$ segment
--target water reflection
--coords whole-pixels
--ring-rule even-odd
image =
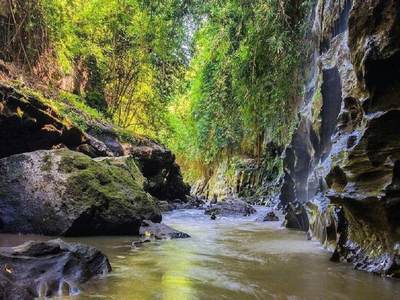
[[[165,300],[220,299],[238,300],[253,299],[378,299],[400,299],[400,281],[386,279],[353,270],[350,266],[343,264],[336,264],[329,261],[329,255],[315,242],[306,241],[304,234],[280,228],[278,223],[257,223],[249,219],[222,219],[212,222],[199,211],[178,211],[166,216],[164,222],[191,235],[192,239],[164,241],[145,245],[139,249],[132,249],[130,245],[132,241],[132,237],[101,237],[76,239],[72,240],[90,244],[99,248],[108,255],[113,266],[113,272],[105,279],[93,281],[82,287],[82,294],[72,299],[161,299]],[[20,242],[23,237],[7,236],[0,236],[0,243],[7,244]]]
[[[161,299],[170,300],[182,299],[183,300],[195,298],[193,284],[189,274],[192,268],[191,249],[179,247],[179,243],[168,243],[165,248],[166,255],[161,263],[162,265],[161,269],[163,274],[161,280]]]

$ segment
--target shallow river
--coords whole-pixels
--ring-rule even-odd
[[[73,239],[100,248],[110,259],[114,271],[105,278],[94,281],[82,287],[81,295],[72,299],[163,299],[167,300],[204,299],[226,299],[230,300],[263,299],[400,299],[400,281],[382,278],[354,270],[348,265],[330,262],[328,253],[320,247],[319,243],[307,241],[304,233],[282,229],[278,222],[266,223],[253,222],[256,217],[230,219],[225,217],[212,222],[201,211],[185,210],[171,213],[164,216],[164,223],[191,235],[192,239],[163,241],[146,244],[139,249],[131,249],[132,237],[104,237]],[[18,243],[18,238],[4,235],[0,237],[0,244]]]

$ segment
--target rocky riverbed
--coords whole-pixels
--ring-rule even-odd
[[[111,271],[111,267],[107,257],[98,250],[93,247],[75,243],[66,243],[60,239],[47,241],[28,241],[21,245],[13,247],[0,247],[0,298],[9,300],[32,299],[39,297],[45,297],[49,298],[65,296],[75,296],[79,294],[79,286],[84,283],[94,278],[101,278]],[[7,241],[1,241],[7,243]]]
[[[222,161],[206,176],[192,187],[195,192],[210,197],[216,197],[220,200],[234,196],[249,196],[255,201],[279,205],[285,213],[286,227],[304,231],[320,241],[325,248],[336,249],[334,259],[350,263],[359,269],[387,276],[399,276],[400,211],[399,198],[399,169],[400,71],[400,2],[395,0],[314,0],[307,34],[304,39],[304,45],[308,50],[307,63],[304,70],[304,96],[299,100],[298,125],[286,149],[264,141],[264,160],[261,164],[251,157],[243,157]],[[283,172],[277,171],[283,162]]]
[[[193,187],[191,197],[173,153],[163,145],[145,137],[125,136],[109,123],[89,118],[73,107],[79,122],[68,120],[46,100],[0,82],[0,233],[2,245],[13,246],[32,239],[45,242],[32,242],[13,248],[0,249],[0,292],[4,298],[27,298],[76,293],[82,284],[83,297],[208,299],[214,294],[231,299],[277,298],[334,299],[393,299],[399,297],[399,282],[352,272],[351,267],[331,262],[349,262],[354,268],[389,277],[400,277],[400,126],[399,92],[400,88],[400,2],[395,0],[320,0],[314,1],[305,43],[309,47],[303,98],[298,98],[298,123],[290,142],[284,148],[266,140],[259,143],[263,157],[225,157]],[[115,273],[85,286],[86,282],[111,270],[105,254],[116,267]],[[50,236],[63,237],[67,241],[78,241],[98,247],[104,254],[92,247],[49,240]],[[279,210],[254,209],[249,203],[267,204]],[[306,239],[319,240],[324,250]],[[284,218],[284,227],[302,231],[294,232],[279,227]],[[35,236],[15,236],[21,233]]]

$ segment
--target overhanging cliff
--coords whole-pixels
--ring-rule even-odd
[[[324,244],[335,249],[333,259],[352,262],[356,268],[391,276],[399,276],[400,224],[400,71],[400,2],[395,0],[339,1],[321,0],[316,4],[312,38],[311,73],[306,89],[306,96],[300,111],[300,123],[286,152],[284,163],[285,175],[280,197],[280,201],[286,213],[287,227],[309,231]]]

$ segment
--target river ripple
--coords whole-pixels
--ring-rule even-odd
[[[389,299],[400,299],[400,281],[382,278],[369,274],[353,270],[349,265],[330,262],[329,255],[317,242],[307,241],[304,234],[282,228],[278,222],[260,223],[254,221],[256,216],[245,218],[221,218],[213,222],[199,210],[181,210],[164,215],[164,223],[192,235],[191,239],[163,241],[146,244],[138,249],[131,249],[132,237],[104,237],[65,239],[69,241],[78,241],[98,247],[108,256],[113,267],[113,272],[103,279],[95,280],[82,287],[81,295],[72,299],[158,299],[169,300],[202,299],[225,299],[229,300],[264,299],[356,299],[364,300]],[[0,235],[0,245],[15,245],[33,236]]]

